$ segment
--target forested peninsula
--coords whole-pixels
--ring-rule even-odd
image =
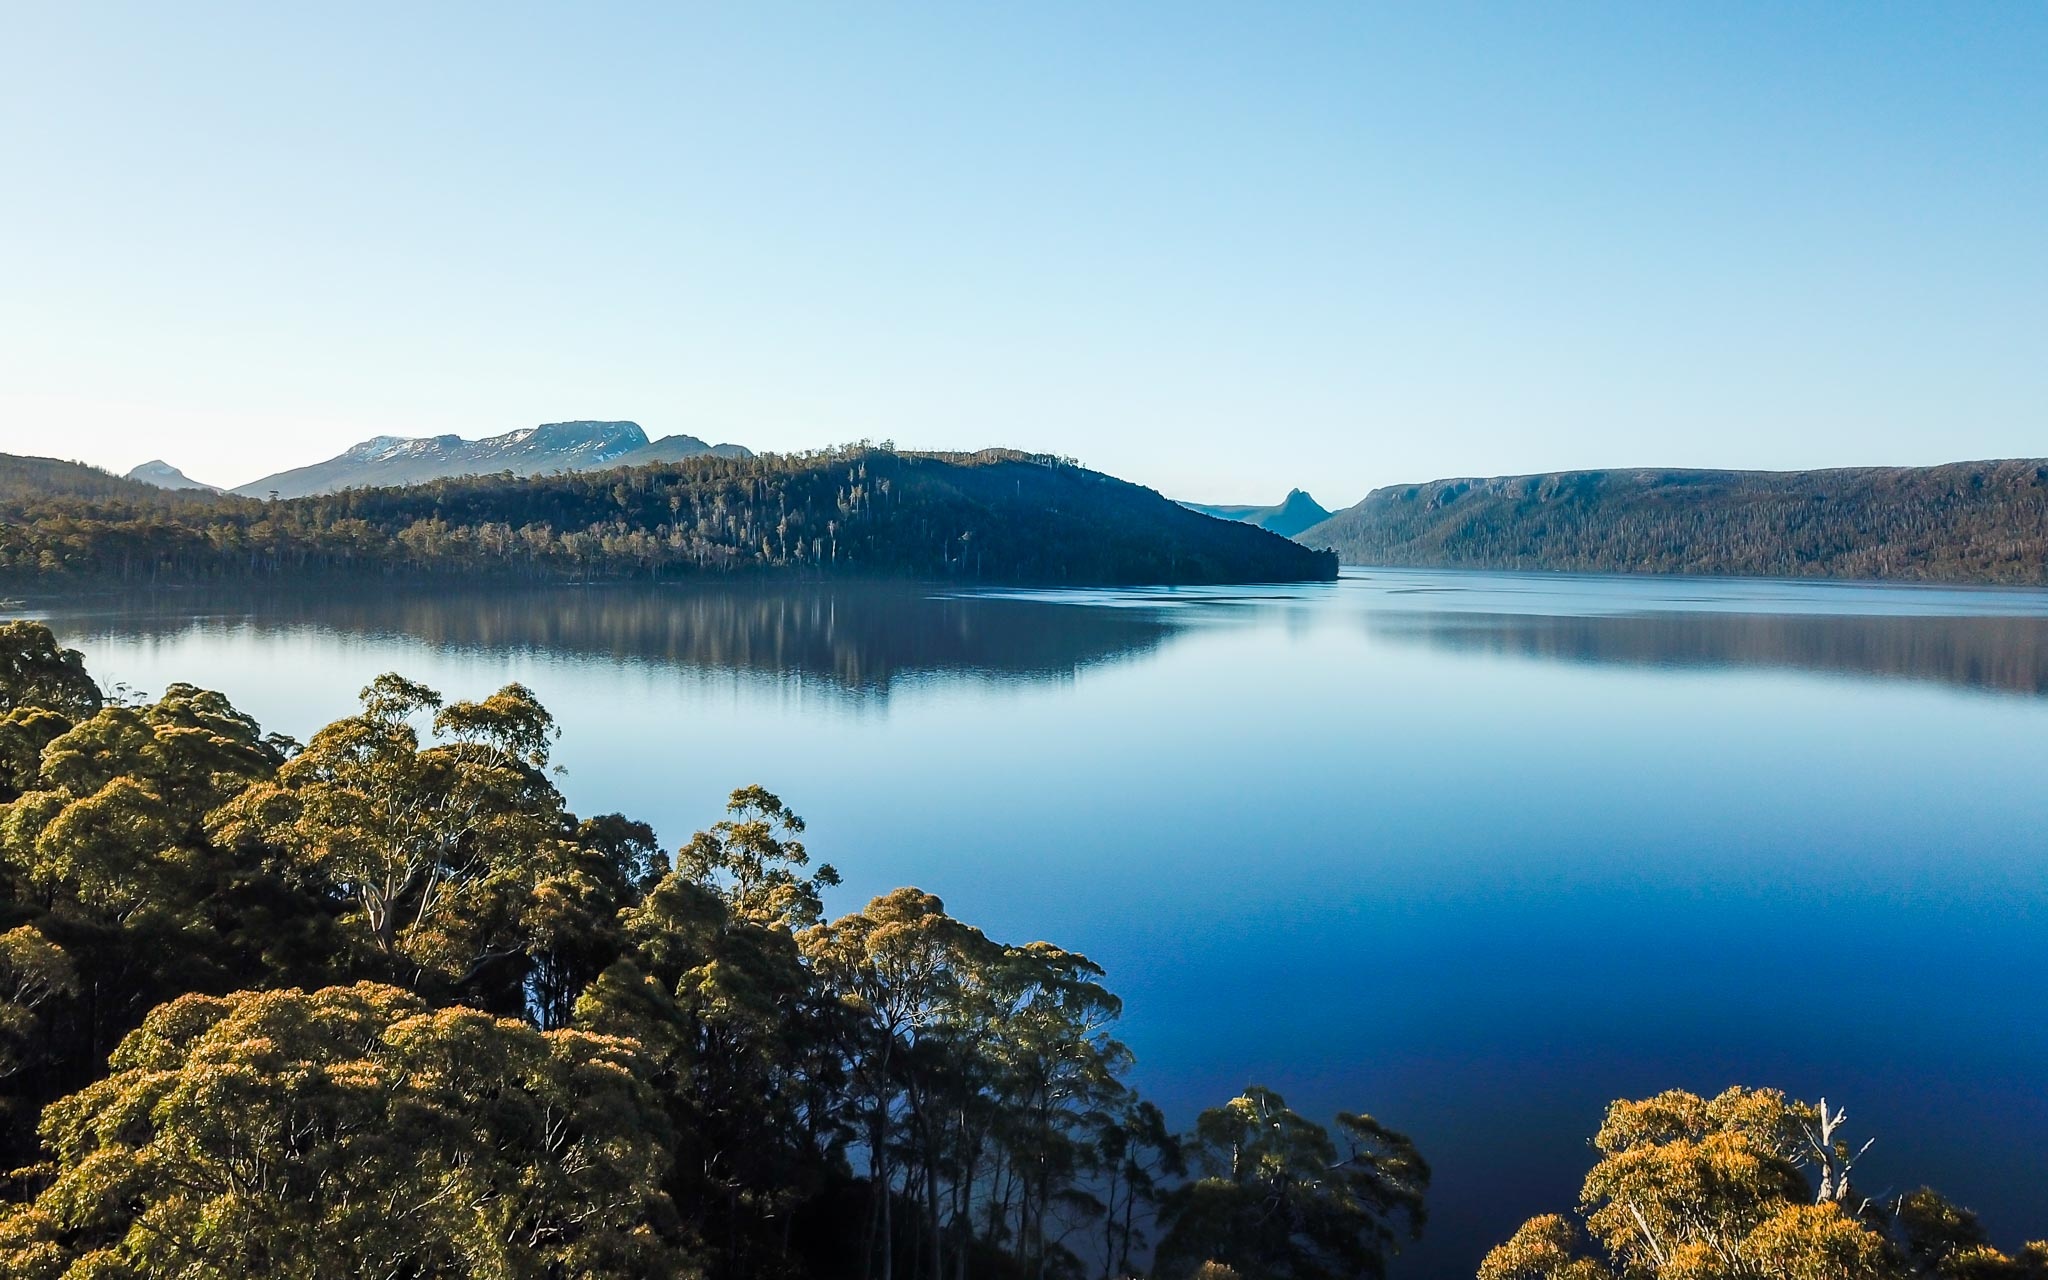
[[[1898,580],[1902,581],[2048,585],[2048,460],[2009,460],[1911,468],[1887,467],[1788,472],[1673,470],[1586,471],[1485,479],[1455,479],[1383,488],[1296,537],[1306,545],[1333,548],[1345,563],[1418,567]]]
[[[70,463],[0,455],[0,584],[12,588],[162,585],[317,578],[463,577],[553,581],[734,575],[888,577],[1022,585],[1121,585],[1334,579],[1337,558],[1248,525],[1208,518],[1145,489],[1052,457],[1000,450],[969,454],[930,454],[859,445],[812,453],[739,457],[705,456],[649,466],[525,477],[499,473],[280,500],[157,488]]]
[[[554,783],[552,716],[519,684],[470,702],[388,673],[362,691],[359,710],[298,742],[266,731],[221,693],[175,683],[153,700],[108,694],[40,622],[0,623],[0,1171],[0,1272],[12,1280],[214,1280],[226,1276],[480,1280],[1341,1280],[1379,1277],[1423,1227],[1431,1170],[1413,1140],[1362,1111],[1307,1117],[1271,1089],[1249,1084],[1181,1127],[1136,1092],[1107,973],[1083,955],[1047,941],[1002,941],[953,916],[932,892],[905,886],[834,917],[825,906],[840,876],[806,847],[804,823],[777,794],[743,785],[717,819],[670,851],[629,815],[574,815]],[[1813,1277],[1817,1280],[2042,1280],[2048,1244],[2002,1253],[1968,1211],[1929,1191],[1865,1193],[1865,1142],[1836,1108],[1739,1087],[1708,1098],[1678,1090],[1608,1108],[1576,1214],[1534,1217],[1484,1258],[1482,1280]]]

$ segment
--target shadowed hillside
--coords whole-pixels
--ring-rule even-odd
[[[1097,585],[1281,581],[1334,578],[1337,559],[1256,528],[1208,519],[1145,489],[1053,458],[1008,451],[919,455],[861,446],[816,453],[737,458],[707,455],[657,466],[528,477],[505,474],[447,479],[402,488],[362,489],[277,501],[159,489],[50,460],[0,458],[0,580],[14,586],[177,584],[329,576],[447,576],[545,580],[752,574],[888,577],[1012,584]]]
[[[2026,584],[2048,584],[2048,460],[2008,460],[1913,468],[1861,468],[1783,473],[1669,470],[1593,471],[1485,479],[1458,479],[1377,489],[1363,501],[1296,536],[1305,545],[1334,548],[1344,562],[1393,566],[1881,579]]]

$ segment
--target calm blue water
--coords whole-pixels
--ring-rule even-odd
[[[97,611],[45,610],[100,677],[152,692],[174,678],[224,689],[271,728],[306,737],[377,673],[395,668],[461,696],[524,680],[561,718],[565,789],[579,812],[623,811],[653,821],[671,844],[712,820],[732,786],[763,782],[808,818],[810,846],[846,874],[834,909],[915,882],[1000,939],[1050,938],[1104,962],[1124,999],[1140,1085],[1182,1122],[1250,1081],[1272,1085],[1309,1113],[1364,1109],[1413,1134],[1438,1171],[1429,1236],[1398,1274],[1459,1277],[1528,1214],[1571,1207],[1604,1103],[1677,1085],[1708,1091],[1739,1081],[1842,1102],[1875,1147],[1866,1188],[1936,1185],[1979,1210],[2004,1242],[2048,1227],[2048,594],[1814,584],[1358,571],[1337,583],[1275,588],[938,596],[906,588],[609,590],[252,604],[180,597]]]

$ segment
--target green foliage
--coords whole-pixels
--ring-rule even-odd
[[[1094,1167],[1099,1171],[1104,1194],[1103,1275],[1126,1276],[1137,1274],[1136,1259],[1151,1242],[1141,1224],[1140,1215],[1152,1216],[1172,1186],[1187,1174],[1183,1141],[1169,1130],[1165,1115],[1153,1103],[1130,1097],[1118,1108],[1101,1118],[1095,1129]]]
[[[102,693],[85,672],[81,653],[60,647],[46,625],[30,621],[0,622],[0,713],[11,713],[35,707],[75,719],[97,713],[103,702]]]
[[[975,454],[915,454],[861,445],[809,454],[695,458],[656,466],[522,478],[501,474],[267,502],[227,495],[164,491],[41,460],[0,457],[0,579],[21,582],[191,582],[343,575],[532,578],[669,577],[737,573],[1088,584],[1332,579],[1337,559],[1256,529],[1207,519],[1142,488],[1045,456],[998,450]]]
[[[0,923],[25,922],[9,930],[0,987],[14,985],[0,1013],[0,1102],[9,1122],[0,1129],[0,1156],[15,1160],[29,1156],[34,1113],[44,1102],[96,1075],[110,1046],[155,1004],[192,990],[223,991],[262,974],[288,978],[302,974],[296,948],[321,932],[320,919],[257,860],[211,843],[204,829],[208,814],[278,768],[280,749],[220,695],[176,683],[154,704],[106,705],[75,690],[61,699],[70,712],[20,707],[8,715],[12,798],[0,810]],[[32,653],[51,651],[46,630],[9,628],[4,639]],[[0,666],[24,667],[18,655],[0,651]]]
[[[1910,468],[1867,468],[1783,473],[1655,470],[1603,471],[1441,481],[1376,489],[1364,501],[1296,535],[1306,545],[1334,548],[1346,563],[1394,566],[1991,582],[2048,584],[2048,461],[2016,460]]]
[[[823,914],[821,891],[840,882],[837,871],[826,863],[808,878],[799,877],[794,869],[807,866],[810,858],[802,843],[793,837],[801,834],[805,825],[777,796],[756,785],[732,791],[727,807],[728,817],[696,836],[677,853],[678,869],[696,882],[720,887],[733,914],[746,919],[796,929],[818,924]]]
[[[1925,1189],[1885,1205],[1852,1193],[1849,1174],[1863,1150],[1838,1136],[1844,1113],[1791,1100],[1777,1091],[1735,1088],[1709,1099],[1677,1089],[1640,1101],[1615,1101],[1593,1143],[1601,1156],[1585,1181],[1579,1210],[1595,1250],[1588,1252],[1571,1222],[1554,1214],[1533,1219],[1485,1257],[1479,1280],[1638,1280],[1903,1280],[1911,1275],[1949,1280],[2027,1280],[2041,1274],[2048,1246],[2032,1246],[2018,1259],[1990,1249],[1973,1216]]]
[[[683,1275],[689,1271],[674,1210],[660,1190],[667,1161],[663,1127],[632,1043],[579,1031],[547,1032],[461,1008],[435,1010],[396,988],[363,986],[184,998],[157,1009],[113,1054],[111,1075],[48,1109],[42,1130],[59,1170],[43,1193],[0,1225],[0,1271],[15,1276],[202,1278],[229,1275],[534,1277]]]
[[[789,1223],[805,1201],[846,1180],[839,1106],[842,1076],[826,1002],[785,927],[737,914],[718,890],[677,872],[655,883],[640,903],[621,914],[628,945],[622,958],[593,981],[576,1007],[576,1024],[641,1043],[677,1140],[673,1192],[679,1203],[702,1207],[702,1235],[717,1272],[751,1275],[789,1266]]]
[[[75,996],[78,990],[76,967],[62,948],[51,942],[34,925],[21,925],[0,935],[0,1080],[18,1073],[35,1057],[38,1042],[49,1034],[38,1011],[53,998]]]
[[[437,691],[387,674],[361,692],[362,712],[323,728],[270,779],[248,789],[211,818],[211,831],[225,843],[270,847],[282,853],[294,877],[345,907],[341,918],[376,966],[408,987],[459,989],[520,952],[518,941],[531,927],[525,916],[546,881],[554,908],[583,897],[570,820],[546,772],[554,721],[525,688],[511,684],[484,701],[444,704]],[[422,742],[416,723],[431,714],[432,739]]]
[[[1297,1114],[1274,1091],[1254,1085],[1232,1101],[1200,1114],[1190,1151],[1203,1176],[1177,1191],[1167,1205],[1168,1232],[1159,1249],[1158,1263],[1161,1276],[1186,1276],[1206,1261],[1224,1264],[1251,1280],[1336,1280],[1340,1277],[1384,1275],[1388,1261],[1404,1241],[1419,1238],[1430,1171],[1410,1140],[1366,1115],[1339,1114],[1335,1133]]]

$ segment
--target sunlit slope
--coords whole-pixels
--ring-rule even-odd
[[[1295,536],[1307,546],[1334,548],[1345,563],[1427,567],[1813,577],[2033,584],[2048,583],[2048,460],[2003,460],[1911,468],[1852,468],[1797,472],[1670,470],[1587,471],[1389,486]]]

